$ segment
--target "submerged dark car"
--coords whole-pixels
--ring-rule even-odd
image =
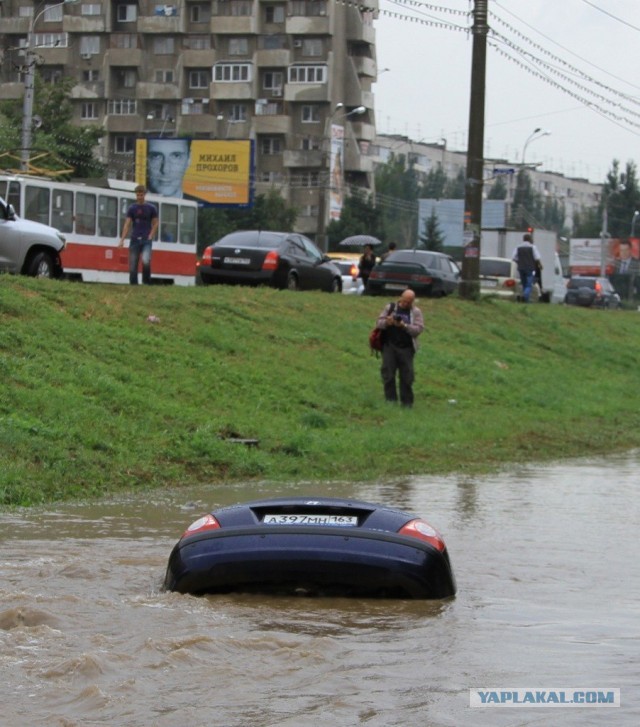
[[[460,270],[452,258],[445,254],[431,251],[410,249],[392,252],[385,259],[374,267],[368,280],[367,294],[378,295],[401,292],[409,287],[418,295],[433,297],[441,297],[458,291],[460,277]]]
[[[431,599],[439,599],[455,595],[456,586],[446,546],[440,534],[424,520],[411,514],[373,503],[324,497],[312,498],[297,497],[259,500],[216,510],[193,523],[171,551],[164,585],[167,590],[194,595],[235,591],[290,593],[313,595],[370,596]]]
[[[610,281],[605,277],[575,276],[568,281],[564,303],[571,305],[575,305],[587,307],[593,307],[613,309],[617,309],[621,307],[621,298],[614,288]]]
[[[320,290],[330,292],[340,292],[342,287],[342,274],[329,258],[321,253],[311,240],[298,233],[263,231],[237,231],[227,235],[205,249],[202,258],[198,263],[198,270],[203,284],[229,284],[262,285],[291,290]]]

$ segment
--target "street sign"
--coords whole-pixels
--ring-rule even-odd
[[[496,175],[506,174],[508,175],[516,173],[514,168],[494,168],[493,170],[493,174]]]

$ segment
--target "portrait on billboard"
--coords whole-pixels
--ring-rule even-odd
[[[253,203],[254,149],[252,140],[195,140],[179,137],[138,138],[136,145],[136,183],[143,184],[152,192],[163,196],[196,200],[200,206],[249,206]]]
[[[341,125],[333,124],[331,130],[330,167],[329,171],[330,181],[330,195],[329,216],[330,220],[340,220],[344,197],[344,129]]]

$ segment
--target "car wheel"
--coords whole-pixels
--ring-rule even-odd
[[[299,291],[299,282],[297,276],[294,272],[289,272],[287,279],[287,289],[291,291]]]
[[[36,254],[31,261],[28,267],[28,275],[33,277],[53,279],[55,276],[54,262],[50,253],[42,251]]]
[[[336,293],[341,293],[342,289],[342,287],[341,280],[338,278],[334,278],[332,284],[331,291],[329,292]]]

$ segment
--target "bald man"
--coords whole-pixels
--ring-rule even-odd
[[[414,366],[413,359],[418,347],[417,339],[424,329],[423,315],[415,303],[415,292],[409,289],[405,289],[396,303],[386,304],[377,321],[377,327],[384,331],[381,373],[384,389],[385,400],[395,404],[398,400],[398,390],[396,384],[396,375],[399,377],[400,404],[404,407],[412,407],[414,400],[413,388],[414,378]]]

